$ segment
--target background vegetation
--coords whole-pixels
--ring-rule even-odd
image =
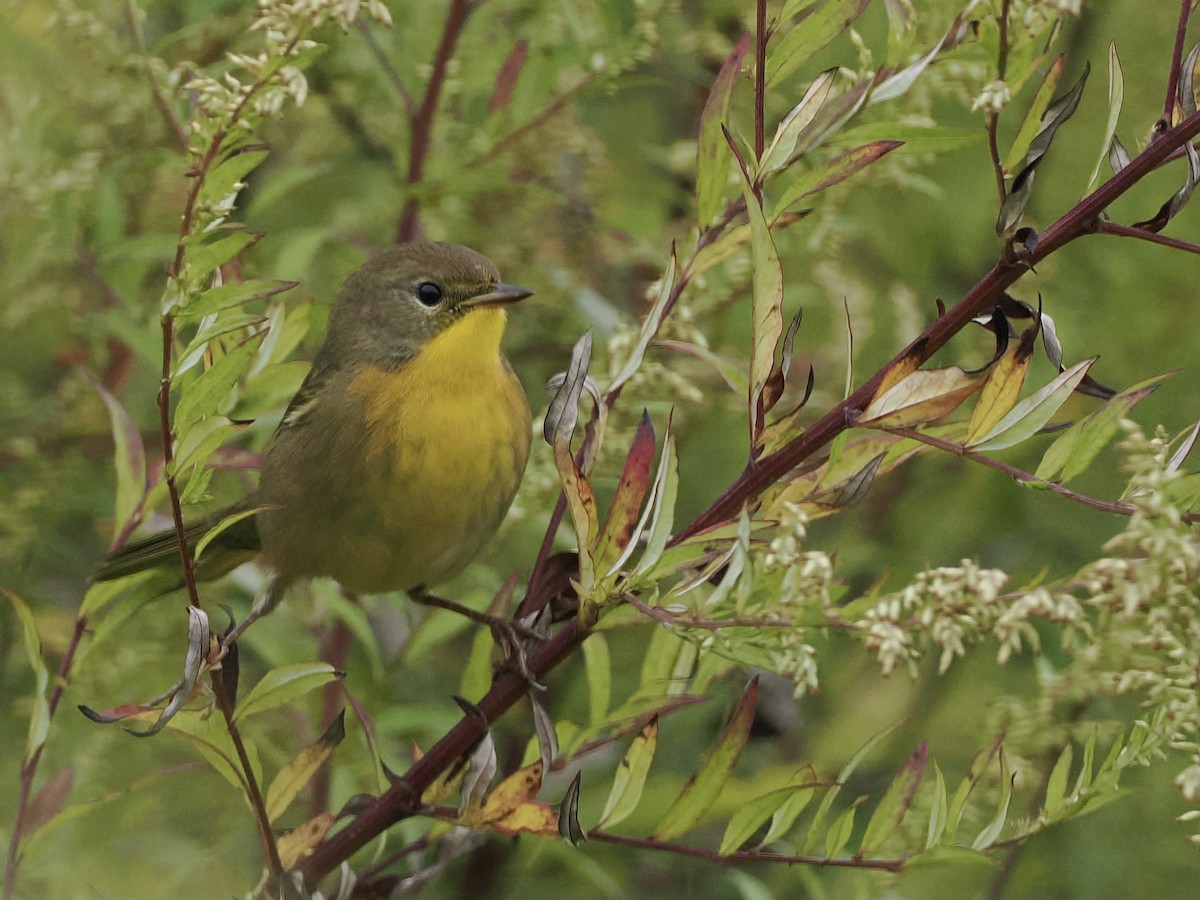
[[[786,390],[769,422],[803,398],[810,364],[814,385],[795,426],[779,442],[798,441],[1004,259],[1031,267],[1009,291],[1053,319],[1067,367],[1099,354],[1090,375],[1117,391],[1177,369],[1134,409],[1145,440],[1112,428],[1093,460],[1078,446],[1070,489],[1107,503],[1135,504],[1133,517],[1019,484],[1009,476],[1039,470],[1054,434],[983,452],[1007,471],[925,446],[900,462],[895,445],[876,473],[871,452],[822,491],[777,497],[671,567],[649,560],[639,578],[601,584],[581,599],[594,636],[544,660],[546,692],[560,748],[537,798],[594,839],[502,834],[478,805],[451,831],[458,785],[426,794],[441,816],[406,819],[352,858],[359,892],[398,884],[428,896],[1180,896],[1195,884],[1197,623],[1196,478],[1167,464],[1198,416],[1195,206],[1177,206],[1163,231],[1177,248],[1132,236],[1089,235],[1049,252],[1016,223],[1044,234],[1090,190],[1109,179],[1109,112],[1120,108],[1116,132],[1131,156],[1195,120],[1191,43],[1177,41],[1190,4],[949,0],[766,4],[772,30],[765,87],[755,91],[756,5],[747,0],[433,3],[17,2],[0,13],[0,832],[10,847],[7,890],[14,896],[242,896],[262,885],[263,853],[220,712],[206,718],[204,687],[162,734],[141,740],[78,715],[160,695],[177,677],[190,639],[179,591],[157,601],[152,583],[89,589],[96,563],[137,524],[171,525],[158,403],[166,314],[176,457],[187,516],[239,497],[253,481],[255,457],[299,384],[342,280],[375,249],[418,236],[473,245],[538,295],[512,314],[506,346],[537,414],[589,328],[592,375],[602,391],[616,379],[657,297],[674,305],[634,375],[613,401],[591,476],[602,512],[611,505],[643,408],[657,433],[644,478],[657,478],[669,420],[679,475],[672,521],[676,534],[708,508],[745,469],[748,382],[785,351],[770,337],[772,245],[783,266],[782,325],[802,308]],[[333,585],[315,584],[239,642],[243,703],[268,672],[304,675],[241,723],[264,786],[291,761],[331,759],[300,775],[274,829],[329,826],[323,815],[380,793],[463,714],[449,694],[477,703],[488,693],[491,637],[446,613],[431,614],[396,597],[344,599]],[[483,607],[514,572],[522,595],[554,518],[565,426],[553,448],[539,443],[512,516],[484,558],[442,591]],[[767,214],[799,179],[819,189],[788,204],[771,240],[748,225],[755,203],[756,108],[767,144],[789,111],[823,109],[825,131],[762,186]],[[1011,190],[1045,106],[1092,70],[1073,115],[1054,136],[1020,223],[1014,222],[996,236],[1001,203],[989,149],[989,115]],[[1108,210],[1122,224],[1153,221],[1156,209],[1195,178],[1178,150]],[[509,711],[488,732],[502,776],[539,756],[530,704]],[[224,602],[242,616],[264,576],[252,566],[199,589],[215,628]],[[926,369],[985,366],[997,336],[971,327],[944,347]],[[657,709],[641,800],[630,787],[609,793],[632,739]],[[847,97],[882,69],[874,99],[843,121],[829,107],[801,99],[835,67],[831,98]],[[1060,389],[1056,421],[1127,408]],[[226,284],[271,280],[206,319],[215,273]],[[220,362],[249,347],[221,396],[198,400]],[[1038,341],[1023,397],[1059,374]],[[792,825],[752,800],[772,793],[798,807]],[[571,550],[581,520],[568,512],[554,549]],[[728,253],[705,270],[692,258],[699,240]],[[596,829],[611,797],[624,796],[629,815]],[[583,773],[575,816],[558,808],[577,772]],[[745,184],[719,126],[726,123],[751,175]],[[837,168],[840,152],[869,146],[863,165]],[[978,394],[954,412],[961,443]],[[346,707],[345,739],[318,740]],[[670,593],[723,553],[690,594]],[[700,855],[744,849],[740,866]],[[668,629],[694,611],[711,626]],[[960,783],[975,785],[951,828]],[[905,615],[889,615],[888,599],[908,597]],[[825,445],[795,462],[824,463]]]

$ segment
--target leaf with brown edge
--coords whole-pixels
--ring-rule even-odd
[[[312,818],[299,827],[282,835],[276,839],[276,846],[284,869],[292,869],[320,843],[336,821],[335,816],[329,812],[322,812]]]
[[[532,802],[526,802],[517,806],[502,817],[489,823],[489,827],[496,831],[509,835],[532,834],[545,838],[552,838],[559,834],[559,817],[555,810],[547,804]]]
[[[274,822],[284,813],[298,794],[309,782],[345,737],[345,711],[343,710],[325,732],[317,740],[303,748],[295,757],[283,766],[267,788],[265,802],[269,821]]]
[[[1016,403],[1026,379],[1033,355],[1034,345],[1039,328],[1036,324],[1024,331],[1017,346],[1003,355],[990,372],[969,422],[966,440],[968,444],[987,432],[1007,414]]]
[[[698,220],[702,228],[707,228],[713,223],[721,209],[722,195],[728,180],[729,160],[721,126],[728,114],[730,99],[750,43],[750,34],[745,34],[724,63],[713,84],[701,114],[697,148],[696,175],[696,200]]]
[[[655,435],[648,412],[644,411],[625,461],[624,467],[612,500],[607,519],[597,541],[593,557],[597,570],[605,570],[611,562],[619,558],[630,542],[650,483],[651,469],[655,455]]]
[[[778,125],[776,133],[763,154],[762,160],[755,173],[757,180],[762,181],[767,176],[785,167],[793,160],[800,135],[813,121],[829,97],[838,69],[830,69],[821,73],[813,79],[800,102],[795,105]]]
[[[877,398],[884,394],[901,381],[918,370],[921,363],[924,340],[884,372],[880,385],[876,392],[875,397]]]
[[[802,198],[825,190],[847,179],[903,145],[901,140],[881,140],[846,151],[805,173],[790,183],[774,207],[777,212],[785,210],[794,203]]]
[[[522,805],[532,800],[541,788],[543,776],[543,765],[539,758],[531,764],[517,770],[507,777],[489,794],[480,811],[477,824],[488,824],[504,818]]]
[[[790,367],[792,351],[795,337],[802,320],[803,313],[801,309],[793,318],[783,339],[782,346],[782,351],[778,360],[773,366],[765,384],[761,403],[764,414],[772,410],[782,395],[786,386],[786,380]]]
[[[848,29],[851,24],[869,5],[870,0],[831,0],[825,3],[813,2],[804,11],[805,15],[794,25],[788,28],[779,43],[769,51],[766,70],[766,83],[770,86],[785,78],[806,63],[816,53]],[[800,11],[791,9],[795,4],[789,3],[786,12],[793,14]]]
[[[687,831],[695,825],[714,803],[727,782],[748,739],[757,704],[758,680],[756,676],[748,682],[736,709],[704,761],[660,820],[655,830],[655,840],[667,841]]]
[[[972,394],[982,386],[982,379],[974,378],[957,366],[939,369],[915,371],[882,393],[878,394],[855,424],[867,427],[900,427],[927,423],[943,417],[954,411]]]

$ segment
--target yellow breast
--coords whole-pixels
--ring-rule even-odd
[[[396,372],[370,367],[355,377],[350,390],[362,398],[368,434],[363,481],[365,499],[354,521],[339,523],[349,563],[337,578],[353,590],[374,592],[437,584],[453,576],[471,560],[498,528],[517,490],[528,458],[531,429],[530,409],[520,383],[498,349],[506,318],[500,308],[471,311],[427,344],[416,357]]]

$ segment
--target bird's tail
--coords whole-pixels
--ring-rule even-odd
[[[179,554],[177,536],[174,530],[167,530],[125,545],[113,553],[101,564],[94,577],[96,581],[113,580],[148,570],[179,568]],[[196,567],[196,575],[199,580],[209,580],[219,577],[255,557],[261,549],[255,518],[252,514],[235,522],[217,535],[206,549]],[[234,506],[188,524],[184,531],[189,550],[193,552],[198,541],[225,518],[247,508]]]

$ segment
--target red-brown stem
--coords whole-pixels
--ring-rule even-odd
[[[470,14],[476,7],[468,0],[451,0],[442,36],[433,61],[430,76],[422,102],[411,122],[409,165],[405,184],[411,190],[423,180],[425,163],[431,143],[433,122],[446,76],[446,71],[461,33]],[[419,235],[419,202],[415,196],[410,196],[403,207],[396,234],[396,244],[415,241]]]
[[[1000,156],[997,137],[998,113],[990,112],[987,117],[986,128],[989,154],[995,179],[999,202],[1002,205],[1006,197],[1006,190],[1003,165]]]
[[[417,811],[421,793],[443,772],[456,762],[483,736],[485,727],[475,716],[466,716],[405,772],[404,776],[338,833],[320,844],[297,867],[309,885],[313,885],[387,828]],[[527,658],[527,664],[531,674],[539,681],[563,661],[572,656],[590,632],[581,626],[578,620],[572,620]],[[499,675],[487,694],[477,706],[485,721],[490,724],[528,693],[531,684],[519,674],[506,672]]]
[[[1100,511],[1127,516],[1135,512],[1135,507],[1128,504],[1106,502],[1081,494],[985,455],[911,428],[888,428],[887,431],[896,435],[918,441],[942,451],[966,458],[1007,475],[1019,483],[1035,484],[1052,492]]]
[[[189,142],[187,130],[171,108],[153,71],[149,64],[149,56],[140,24],[137,19],[137,8],[135,0],[126,0],[126,18],[135,47],[144,64],[153,102],[172,132],[179,147],[184,154],[188,154]]]
[[[648,850],[661,851],[727,865],[740,865],[754,863],[780,863],[897,872],[902,871],[906,863],[906,859],[868,859],[818,857],[757,851],[737,851],[723,855],[717,850],[663,842],[650,838],[636,838],[595,831],[588,834],[588,840]]]
[[[44,747],[44,742],[21,767],[19,796],[8,847],[3,888],[3,899],[10,900],[15,896],[16,875],[20,861],[19,848],[33,784]],[[61,661],[47,707],[47,720],[52,721],[58,705],[69,682],[73,662],[87,627],[87,616],[82,615],[77,618],[71,638]]]
[[[1194,254],[1200,254],[1200,245],[1141,229],[1105,221],[1097,223],[1097,231],[1101,233],[1134,238],[1178,250]]]
[[[1162,116],[1156,126],[1156,132],[1161,133],[1170,128],[1179,88],[1188,21],[1193,0],[1180,0],[1180,8],[1165,96]]]
[[[755,131],[754,136],[756,161],[761,162],[765,148],[765,74],[767,39],[766,0],[756,0],[756,44],[754,113]],[[761,184],[756,184],[755,187],[761,203]]]
[[[751,462],[733,484],[707,509],[672,538],[671,546],[702,530],[736,516],[745,505],[755,502],[764,490],[853,424],[855,418],[872,400],[887,370],[911,355],[923,363],[984,310],[1033,266],[1081,235],[1096,231],[1098,215],[1154,168],[1174,149],[1200,133],[1200,112],[1196,112],[1142,152],[1132,162],[1041,233],[1036,248],[1021,266],[1001,260],[952,307],[849,397],[830,410],[792,442],[770,456]]]

